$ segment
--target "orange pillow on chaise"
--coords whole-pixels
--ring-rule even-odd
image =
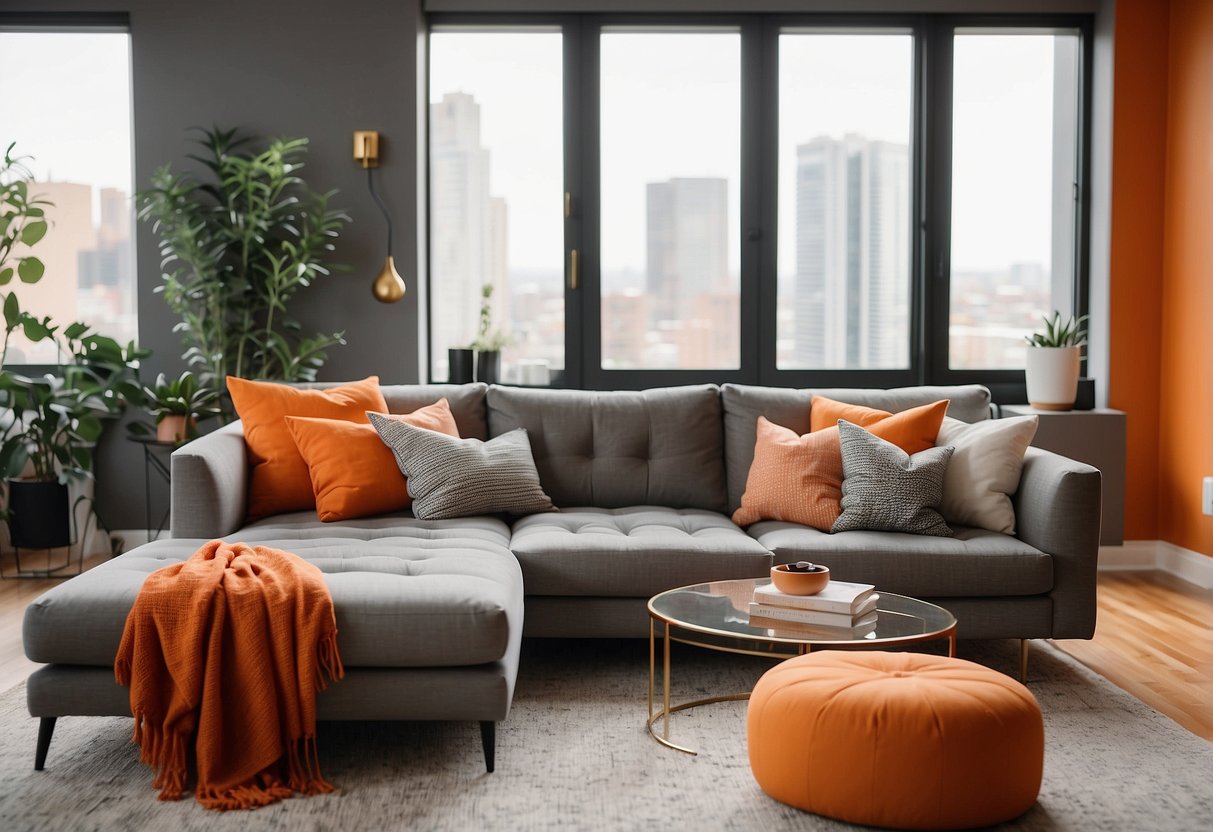
[[[376,375],[358,382],[325,389],[302,389],[279,383],[251,381],[228,376],[227,383],[237,414],[243,422],[244,435],[253,467],[249,493],[248,519],[253,520],[279,513],[313,508],[315,504],[308,468],[297,448],[285,421],[286,415],[347,420],[367,424],[366,411],[387,411]]]
[[[828,532],[841,512],[843,469],[837,420],[842,418],[865,427],[873,434],[894,444],[911,455],[933,447],[949,403],[944,400],[893,414],[881,410],[837,402],[817,395],[811,400],[810,433],[799,435],[760,416],[757,425],[755,451],[740,506],[733,514],[733,521],[743,527],[761,520],[776,520],[799,523]]]
[[[401,510],[411,505],[412,500],[392,451],[382,440],[372,425],[321,418],[286,416],[285,420],[298,449],[308,468],[318,516],[324,522],[350,519]],[[458,438],[459,433],[447,399],[443,399],[404,415],[388,415],[388,418]]]

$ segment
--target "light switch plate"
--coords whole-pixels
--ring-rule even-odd
[[[1202,512],[1206,515],[1213,515],[1213,477],[1205,477],[1203,480]]]

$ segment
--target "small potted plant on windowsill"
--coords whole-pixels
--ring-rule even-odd
[[[182,443],[197,437],[197,422],[220,415],[219,392],[201,384],[188,369],[175,379],[169,379],[162,373],[158,375],[155,384],[143,388],[149,412],[155,418],[157,442]],[[133,434],[139,435],[149,431],[145,424],[133,423],[128,427]]]
[[[482,286],[478,331],[476,339],[468,346],[476,354],[476,369],[475,380],[491,384],[497,382],[500,376],[500,360],[501,350],[509,345],[511,338],[506,334],[493,328],[491,300],[494,288],[490,283]]]
[[[1031,406],[1039,410],[1066,411],[1073,409],[1076,398],[1081,362],[1081,351],[1086,342],[1086,315],[1062,319],[1060,312],[1055,311],[1052,316],[1043,318],[1045,330],[1025,337],[1029,345],[1026,357],[1025,371],[1028,401]]]

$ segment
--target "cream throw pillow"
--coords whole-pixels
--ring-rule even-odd
[[[1025,453],[1037,430],[1038,417],[1034,415],[985,420],[970,424],[951,418],[945,418],[937,436],[936,447],[950,446],[955,449],[946,472],[941,512],[947,523],[982,528],[1006,534],[1015,534],[1015,515],[1010,497],[1018,488]]]

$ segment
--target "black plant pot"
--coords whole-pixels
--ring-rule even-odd
[[[488,384],[494,384],[498,382],[500,370],[500,351],[481,351],[476,353],[476,381]]]
[[[474,366],[473,364],[474,351],[466,348],[448,348],[449,382],[455,384],[472,383]]]
[[[8,480],[8,505],[10,513],[9,525],[12,544],[17,548],[40,549],[69,546],[72,542],[68,487],[56,481]]]

